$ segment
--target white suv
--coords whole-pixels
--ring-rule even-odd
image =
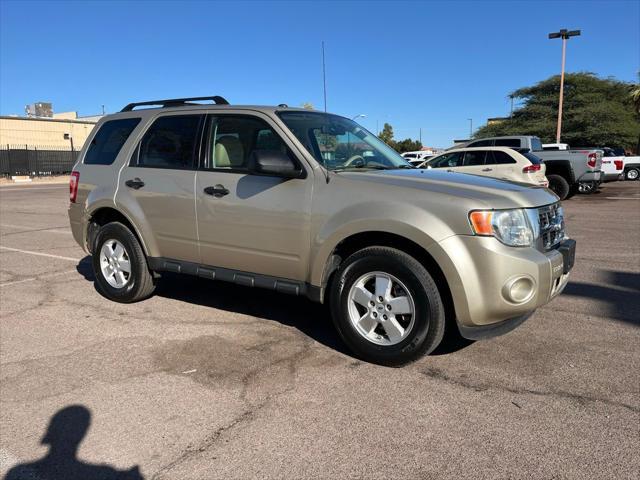
[[[545,166],[543,161],[526,150],[520,152],[508,147],[477,147],[475,148],[463,148],[450,150],[440,155],[431,158],[421,164],[417,168],[444,168],[452,171],[486,176],[540,186],[548,187],[549,183],[545,175]]]

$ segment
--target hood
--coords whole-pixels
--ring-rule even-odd
[[[480,208],[496,209],[513,208],[532,208],[557,202],[559,198],[549,189],[522,183],[518,183],[482,176],[437,169],[400,169],[396,170],[380,170],[356,172],[341,172],[337,175],[347,177],[351,180],[370,182],[405,188],[411,188],[446,195],[451,197],[470,200]]]

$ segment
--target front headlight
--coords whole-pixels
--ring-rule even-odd
[[[529,222],[526,213],[521,209],[514,209],[512,210],[480,211],[472,211],[469,215],[469,219],[473,230],[476,235],[489,236],[493,236],[506,245],[519,247],[532,246],[534,239],[534,233]]]

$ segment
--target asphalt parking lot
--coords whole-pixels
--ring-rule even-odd
[[[68,185],[5,186],[0,188],[0,476],[16,465],[37,461],[74,465],[94,478],[109,465],[114,478],[176,479],[309,478],[638,478],[640,458],[640,182],[616,182],[589,196],[579,196],[565,202],[569,234],[578,241],[577,263],[566,291],[515,331],[495,339],[469,344],[450,341],[431,356],[399,370],[359,362],[348,354],[334,333],[325,308],[302,299],[243,287],[177,276],[164,278],[154,298],[127,306],[107,301],[95,291],[90,263],[71,237],[66,216]],[[75,460],[71,438],[81,442]],[[57,411],[75,405],[57,416],[52,429],[48,426]],[[46,457],[49,447],[57,444],[56,454]]]

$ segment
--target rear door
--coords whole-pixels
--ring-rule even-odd
[[[277,150],[288,155],[304,169],[304,164],[297,159],[292,146],[274,122],[264,115],[222,113],[209,116],[204,137],[205,152],[202,168],[197,172],[196,187],[197,219],[202,263],[216,267],[301,281],[306,280],[310,240],[310,216],[312,185],[311,171],[306,178],[289,179],[251,174],[248,169],[248,162],[254,150]]]
[[[129,162],[121,172],[116,200],[129,215],[143,234],[144,239],[149,243],[148,249],[153,256],[192,262],[199,262],[200,258],[198,250],[195,215],[194,185],[200,138],[205,116],[201,114],[174,114],[162,114],[154,119],[140,139]]]
[[[512,156],[505,152],[497,150],[492,150],[487,152],[484,170],[484,174],[492,177],[497,178],[515,181],[523,181],[521,173],[517,171],[517,161]]]

